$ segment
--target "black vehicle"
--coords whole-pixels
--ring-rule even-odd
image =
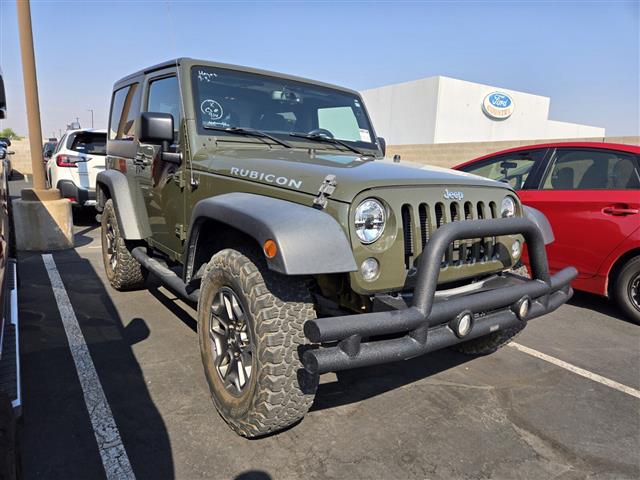
[[[0,478],[15,478],[16,461],[15,444],[16,419],[21,413],[20,375],[18,329],[16,261],[11,257],[13,248],[11,210],[8,182],[8,178],[11,171],[8,159],[11,152],[7,150],[11,143],[9,139],[1,139],[0,144],[0,307],[2,312],[0,316]],[[6,117],[6,104],[2,76],[0,71],[0,120]]]

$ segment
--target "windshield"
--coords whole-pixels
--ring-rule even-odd
[[[206,128],[237,128],[254,129],[277,135],[282,135],[291,140],[290,133],[317,134],[351,143],[362,148],[377,149],[373,132],[360,98],[347,92],[281,78],[211,67],[194,67],[192,72],[197,120],[202,133],[214,134]],[[216,131],[216,135],[228,133]],[[330,143],[326,148],[333,148]]]

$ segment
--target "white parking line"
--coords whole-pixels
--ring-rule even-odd
[[[43,254],[42,256],[52,287],[77,372],[83,392],[85,402],[89,415],[107,479],[136,479],[110,408],[103,390],[89,351],[67,293],[53,258],[51,254]]]
[[[640,390],[635,389],[586,370],[568,363],[564,361],[517,343],[513,342],[508,345],[522,352],[560,367],[586,378],[637,398],[640,398]]]

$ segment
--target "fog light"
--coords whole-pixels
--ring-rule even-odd
[[[450,326],[456,335],[461,338],[467,335],[471,331],[473,318],[472,313],[467,311],[461,313],[451,322]]]
[[[515,240],[512,245],[511,247],[512,255],[513,258],[517,258],[520,256],[521,252],[521,244],[519,240]]]
[[[362,263],[360,269],[361,274],[364,280],[368,282],[374,281],[378,277],[379,273],[379,265],[378,261],[374,258],[366,258]]]
[[[519,301],[516,307],[516,312],[520,320],[525,320],[529,313],[531,305],[531,301],[527,298],[525,297]]]

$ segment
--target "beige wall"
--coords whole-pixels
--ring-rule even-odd
[[[12,166],[13,169],[23,174],[31,174],[32,172],[29,141],[26,137],[21,140],[12,140],[12,144],[7,150],[12,151],[16,153],[10,157]]]
[[[455,165],[482,155],[513,147],[538,143],[548,143],[550,140],[541,140],[537,141],[513,141],[491,142],[478,142],[442,144],[407,145],[387,146],[387,158],[392,158],[394,154],[400,154],[402,160],[445,167],[451,167]],[[13,168],[21,173],[32,174],[29,143],[27,138],[17,141],[13,141],[10,150],[16,151],[11,160]],[[573,141],[587,141],[619,143],[636,145],[640,145],[640,136],[627,136],[625,137],[615,137],[580,139]],[[571,141],[571,139],[561,139],[560,141]]]
[[[640,145],[640,136],[626,136],[624,137],[588,138],[576,139],[538,140],[487,142],[452,143],[448,144],[397,145],[391,145],[387,146],[386,158],[391,158],[396,154],[401,155],[401,160],[444,167],[451,167],[468,160],[487,154],[510,148],[519,146],[560,141],[582,141],[605,142]]]

